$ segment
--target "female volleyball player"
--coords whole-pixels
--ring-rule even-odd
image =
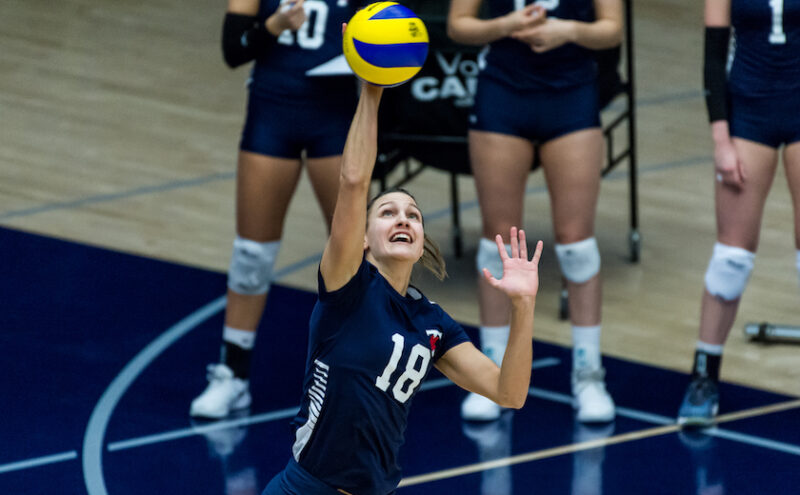
[[[511,302],[511,326],[509,342],[501,368],[475,348],[457,323],[410,284],[411,271],[418,261],[443,278],[445,269],[437,248],[425,238],[423,217],[413,197],[404,191],[385,192],[367,205],[366,199],[377,154],[377,117],[382,88],[365,84],[345,145],[337,201],[330,234],[319,268],[319,297],[310,320],[310,341],[301,410],[295,420],[297,428],[292,458],[286,468],[268,484],[263,495],[304,495],[333,494],[384,495],[393,493],[401,477],[397,461],[411,400],[432,365],[460,386],[486,396],[507,407],[521,408],[528,394],[532,354],[532,338],[535,300],[538,289],[538,263],[542,248],[541,240],[529,262],[524,231],[510,228],[511,251],[508,255],[497,235],[502,265],[502,279],[485,273],[487,283],[506,294]]]
[[[494,232],[507,232],[510,225],[521,225],[526,182],[537,146],[551,201],[556,254],[567,283],[573,346],[572,390],[578,420],[585,422],[608,422],[616,415],[613,401],[606,389],[600,352],[601,308],[600,254],[594,235],[594,224],[603,160],[603,139],[600,123],[593,49],[611,48],[621,42],[622,16],[621,0],[544,0],[525,6],[525,0],[489,0],[487,20],[478,17],[482,0],[452,0],[448,20],[448,35],[457,42],[475,45],[490,44],[484,67],[480,72],[474,108],[470,117],[469,152],[481,210],[483,235],[477,251],[478,266],[488,266],[492,273],[499,274],[500,262],[491,239]],[[508,337],[508,298],[479,276],[480,339],[483,351],[499,363]],[[462,403],[462,417],[475,420],[491,420],[500,416],[500,406],[473,393]]]
[[[717,238],[705,276],[705,289],[702,297],[699,333],[691,379],[678,413],[678,423],[703,426],[713,423],[719,404],[718,380],[723,347],[734,321],[739,303],[753,267],[765,202],[775,174],[781,147],[787,179],[793,200],[795,224],[796,265],[800,272],[800,0],[757,1],[753,0],[705,0],[705,47],[704,80],[706,100],[714,146],[714,159]],[[732,30],[735,38],[735,51],[727,76],[728,50]]]
[[[208,367],[208,387],[191,403],[190,414],[197,417],[220,418],[249,406],[251,399],[248,387],[251,356],[280,245],[286,212],[304,163],[327,225],[331,222],[337,191],[342,150],[357,98],[355,78],[314,75],[324,71],[322,65],[341,54],[342,40],[341,25],[353,15],[360,0],[299,0],[287,2],[276,0],[229,0],[222,36],[222,47],[226,63],[232,68],[255,59],[249,82],[249,101],[238,157],[236,204],[236,232],[228,274],[228,286],[221,361]]]

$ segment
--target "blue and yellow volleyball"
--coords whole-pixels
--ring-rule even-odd
[[[350,67],[358,77],[370,83],[381,86],[397,86],[407,81],[419,72],[427,57],[429,40],[427,29],[421,19],[408,8],[393,1],[384,1],[371,4],[356,13],[348,23],[343,38],[343,53]]]

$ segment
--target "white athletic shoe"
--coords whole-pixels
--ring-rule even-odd
[[[228,416],[231,412],[249,407],[251,403],[251,397],[249,392],[248,381],[235,377],[231,369],[224,364],[210,364],[207,368],[207,376],[209,383],[206,390],[191,402],[190,415],[194,417],[217,419]]]
[[[464,400],[461,405],[461,415],[464,420],[473,421],[493,421],[499,419],[501,414],[501,407],[490,399],[475,393],[470,393]]]
[[[572,379],[573,407],[577,410],[577,420],[584,423],[605,422],[613,421],[615,415],[615,405],[605,386],[604,378],[605,372],[603,368],[596,369],[585,369],[573,370]]]

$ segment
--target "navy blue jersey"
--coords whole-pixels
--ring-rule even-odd
[[[532,51],[529,45],[510,38],[503,38],[490,44],[484,73],[519,89],[537,89],[560,88],[582,85],[595,81],[596,75],[596,64],[592,51],[573,43],[568,43],[555,49],[539,54]],[[593,23],[595,19],[593,0],[539,0],[537,3],[547,9],[547,16]],[[493,18],[507,14],[513,10],[522,9],[530,1],[522,0],[489,0],[489,16]]]
[[[300,97],[311,99],[323,99],[334,98],[338,87],[345,91],[354,92],[355,84],[353,76],[345,77],[308,76],[307,72],[316,68],[342,54],[342,39],[341,26],[351,18],[363,0],[305,0],[303,5],[307,17],[305,23],[295,33],[287,30],[280,35],[264,56],[257,58],[252,71],[250,90],[270,95]],[[261,0],[258,17],[262,23],[278,9],[281,0]]]
[[[354,277],[344,287],[332,292],[327,292],[320,274],[319,279],[319,298],[310,318],[310,336],[302,405],[294,424],[298,425],[293,453],[300,466],[316,478],[332,487],[360,495],[383,495],[393,492],[402,477],[397,459],[404,437],[411,400],[434,362],[451,348],[468,340],[463,328],[442,310],[412,287],[405,297],[396,292],[376,268],[365,259]]]
[[[742,95],[757,96],[782,95],[800,90],[800,0],[732,0],[731,9],[731,19],[735,40],[734,56],[729,76],[729,85],[731,92]]]

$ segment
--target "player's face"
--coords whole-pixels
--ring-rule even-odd
[[[386,257],[392,259],[407,260],[413,263],[419,260],[423,253],[424,239],[424,232],[422,220],[422,215],[413,198],[402,192],[392,192],[378,198],[374,203],[368,213],[368,219],[365,237],[365,246],[376,260]]]

